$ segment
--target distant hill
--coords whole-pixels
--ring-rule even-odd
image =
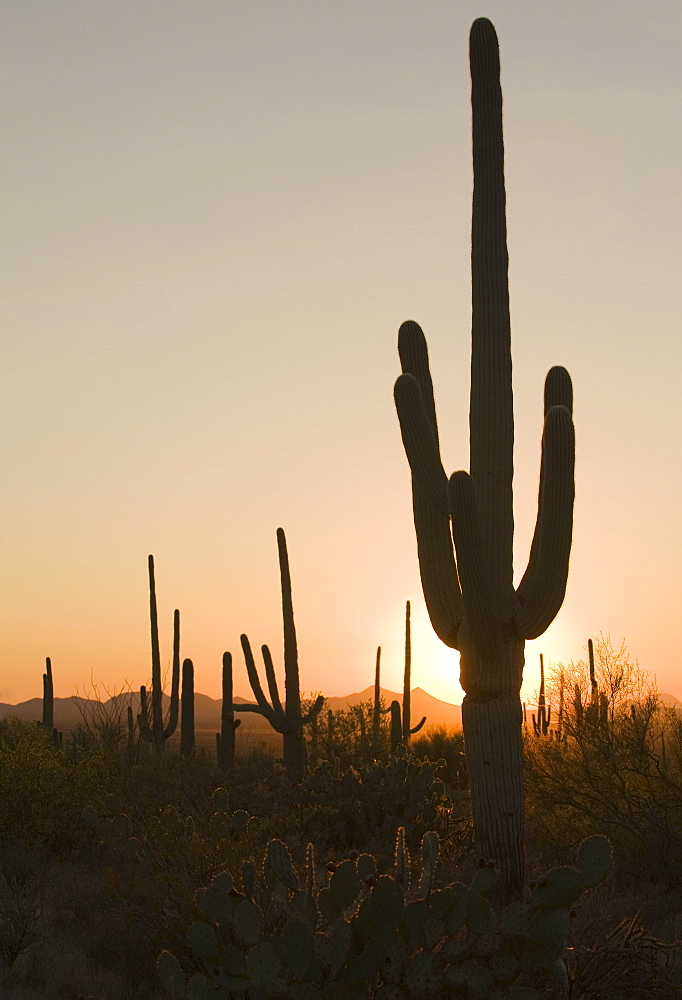
[[[444,702],[432,696],[419,687],[411,690],[411,717],[414,725],[424,716],[427,718],[426,727],[434,725],[461,726],[461,706]],[[373,702],[374,696],[374,687],[370,686],[363,691],[336,698],[327,698],[327,704],[333,710],[342,710],[354,705],[364,702]],[[381,688],[381,695],[387,708],[394,699],[402,705],[403,698],[402,694]]]
[[[125,726],[128,704],[132,705],[135,717],[139,710],[139,691],[117,695],[105,702],[76,697],[54,699],[54,719],[56,728],[64,730],[73,730],[82,722],[84,712],[91,718],[98,716],[109,718],[119,717]],[[459,706],[440,701],[418,687],[411,692],[411,712],[413,721],[417,722],[423,716],[427,716],[427,727],[434,724],[461,725],[461,710]],[[195,726],[197,730],[220,730],[221,700],[195,693]],[[12,716],[31,721],[41,720],[42,714],[42,699],[34,698],[15,705],[0,703],[0,719]],[[342,710],[362,702],[373,701],[374,689],[372,685],[365,690],[343,697],[327,699],[327,706],[333,710]],[[260,715],[253,713],[239,713],[242,729],[260,729],[268,725]],[[402,695],[382,688],[380,692],[387,708],[394,699],[402,703]],[[235,697],[234,704],[254,703],[251,699]],[[170,697],[164,694],[164,714],[168,711]]]

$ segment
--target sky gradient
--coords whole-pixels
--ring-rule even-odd
[[[526,697],[538,684],[538,653],[554,661],[584,658],[587,638],[603,630],[657,677],[659,688],[682,698],[679,640],[682,482],[680,394],[682,11],[678,0],[479,3],[432,0],[198,0],[191,4],[168,0],[21,0],[0,13],[3,154],[1,448],[3,471],[0,594],[0,701],[14,702],[40,695],[44,658],[51,655],[57,696],[147,682],[150,673],[147,554],[155,555],[163,662],[170,660],[173,608],[182,611],[182,655],[194,658],[196,690],[219,698],[221,652],[235,654],[235,694],[250,696],[238,640],[242,631],[282,659],[276,528],[283,525],[289,544],[303,691],[338,696],[371,684],[376,646],[382,644],[385,687],[401,687],[405,599],[413,608],[413,683],[446,701],[461,702],[457,657],[432,635],[420,593],[408,473],[392,398],[400,322],[419,321],[428,339],[446,472],[468,467],[471,172],[468,31],[474,17],[489,16],[500,36],[504,106],[515,406],[515,575],[523,573],[535,519],[544,375],[552,364],[566,365],[574,380],[577,447],[575,531],[566,603],[547,634],[527,646]]]

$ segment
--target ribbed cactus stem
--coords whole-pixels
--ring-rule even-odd
[[[469,472],[457,470],[448,481],[440,457],[436,413],[425,338],[419,326],[411,320],[401,326],[398,345],[403,372],[395,385],[395,400],[412,477],[413,510],[421,578],[428,612],[436,634],[448,645],[460,650],[460,683],[465,692],[462,713],[475,830],[480,856],[495,858],[501,870],[500,897],[519,896],[523,883],[523,800],[520,690],[524,663],[524,640],[538,637],[554,619],[564,599],[571,543],[574,493],[574,441],[571,380],[564,368],[553,367],[546,377],[537,518],[527,567],[515,592],[513,585],[513,411],[501,91],[498,42],[494,28],[486,18],[476,19],[470,33],[471,99],[473,116],[472,311]]]
[[[194,668],[192,659],[185,659],[182,664],[181,724],[181,740],[180,751],[182,756],[188,756],[194,753],[195,745],[194,714]]]
[[[48,656],[46,659],[46,670],[43,676],[43,693],[42,716],[42,725],[51,736],[54,728],[54,692],[51,660]]]

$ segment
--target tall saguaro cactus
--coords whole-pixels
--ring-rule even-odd
[[[448,481],[440,459],[435,406],[425,338],[416,322],[404,323],[399,333],[399,349],[403,372],[394,386],[402,436],[412,473],[413,507],[423,590],[432,625],[443,643],[460,650],[460,683],[465,692],[462,713],[475,830],[481,856],[494,858],[503,871],[503,894],[519,893],[523,877],[523,800],[520,690],[526,640],[539,636],[553,620],[564,599],[571,543],[574,490],[574,440],[571,379],[564,368],[552,368],[546,378],[538,514],[527,568],[516,590],[513,585],[512,546],[513,416],[501,94],[497,35],[491,23],[483,18],[475,20],[470,33],[473,126],[472,331],[470,410],[470,471],[456,471]]]
[[[294,620],[290,571],[285,534],[282,528],[277,528],[277,536],[282,596],[284,639],[285,689],[285,706],[281,703],[271,654],[267,645],[261,646],[271,703],[267,701],[262,689],[248,637],[244,634],[240,637],[250,683],[257,704],[234,704],[233,709],[237,712],[250,712],[262,715],[270,724],[274,730],[283,735],[283,760],[288,779],[293,782],[302,780],[305,772],[307,755],[303,727],[309,721],[321,710],[324,702],[323,696],[319,696],[307,714],[302,714],[299,680],[297,641]]]
[[[405,629],[405,650],[403,696],[402,709],[402,741],[406,747],[409,743],[410,737],[420,731],[426,722],[425,715],[415,727],[411,729],[411,606],[408,600],[406,606]],[[393,720],[393,708],[392,710],[392,722]]]
[[[180,676],[180,617],[179,610],[174,610],[174,632],[170,706],[167,724],[164,724],[163,713],[163,693],[161,671],[157,607],[155,579],[154,557],[150,553],[148,561],[150,603],[150,621],[152,664],[152,693],[151,738],[159,749],[163,749],[166,741],[176,730],[178,721]]]
[[[48,656],[46,659],[46,671],[43,675],[43,694],[42,717],[42,725],[51,736],[54,726],[54,690],[51,660]]]
[[[216,735],[217,753],[219,764],[225,768],[230,768],[234,765],[235,749],[235,731],[241,725],[241,720],[234,718],[233,699],[233,681],[232,656],[230,652],[224,652],[222,660],[222,693],[221,716],[221,730]]]

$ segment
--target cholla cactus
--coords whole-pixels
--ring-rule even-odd
[[[502,873],[502,894],[518,894],[523,881],[523,792],[520,687],[522,679],[525,640],[542,635],[563,603],[571,544],[574,491],[574,440],[571,379],[564,368],[553,367],[546,378],[538,514],[528,565],[517,589],[513,585],[513,415],[501,93],[497,36],[491,22],[481,17],[472,26],[470,40],[472,91],[474,184],[472,227],[472,338],[470,414],[470,469],[447,477],[440,459],[435,406],[425,338],[416,322],[402,325],[398,341],[403,373],[394,386],[403,441],[412,473],[413,508],[423,589],[432,625],[443,642],[460,651],[460,683],[465,692],[462,716],[471,786],[474,825],[480,854],[498,860]]]

